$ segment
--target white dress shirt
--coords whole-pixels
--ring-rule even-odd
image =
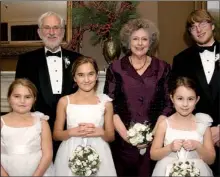
[[[215,48],[213,52],[211,52],[207,50],[203,51],[205,52],[199,53],[200,55],[201,60],[203,67],[207,82],[209,84],[213,75],[215,67]]]
[[[61,53],[61,57],[53,56],[46,57],[47,63],[50,79],[51,86],[52,88],[53,94],[61,94],[62,92],[62,84],[63,76],[63,72],[62,67],[63,69],[62,55],[62,51]],[[61,51],[61,47],[56,51],[51,53],[54,53],[60,51]],[[48,50],[45,46],[45,55]]]

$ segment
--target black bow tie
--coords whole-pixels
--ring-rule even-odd
[[[206,50],[211,51],[209,52],[213,52],[215,47],[215,42],[212,46],[208,46],[204,47],[201,46],[197,46],[199,52],[201,53],[205,51]]]
[[[53,53],[51,51],[47,51],[46,53],[46,57],[53,56],[61,57],[61,51],[60,51]]]

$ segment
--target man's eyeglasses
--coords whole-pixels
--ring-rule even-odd
[[[192,32],[195,32],[197,29],[198,28],[202,29],[206,27],[209,23],[210,22],[204,21],[201,22],[197,25],[193,25],[188,29]]]
[[[57,31],[62,29],[62,27],[60,26],[54,26],[52,27],[48,26],[44,26],[40,29],[42,29],[46,31],[52,30]]]

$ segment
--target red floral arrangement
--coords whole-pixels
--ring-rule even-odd
[[[139,17],[138,13],[136,12],[136,8],[139,2],[133,1],[80,1],[76,1],[74,6],[72,10],[73,24],[73,30],[74,32],[72,40],[70,44],[72,49],[74,50],[81,47],[80,43],[81,43],[83,37],[84,31],[88,31],[92,32],[92,36],[90,40],[91,40],[92,45],[95,45],[111,38],[114,40],[119,41],[119,33],[122,26],[130,20]]]

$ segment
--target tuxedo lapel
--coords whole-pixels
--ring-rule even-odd
[[[54,100],[53,101],[54,97],[53,96],[51,84],[49,74],[48,68],[46,60],[44,48],[40,51],[38,58],[39,62],[39,71],[38,76],[39,74],[39,79],[40,87],[41,91],[46,103],[52,107],[52,104]]]
[[[64,59],[69,60],[69,56],[70,57],[65,49],[62,49],[62,61],[63,67],[62,65],[63,69],[63,75],[62,90],[62,95],[66,95],[70,93],[73,86],[72,83],[73,85],[72,79],[73,81],[71,72],[72,64],[73,63],[66,64],[68,63],[64,63],[68,61],[64,61],[66,60]]]
[[[220,67],[218,61],[216,61],[215,66],[214,72],[210,83],[211,88],[212,92],[213,99],[215,99],[217,96],[218,92],[220,92]],[[220,54],[220,49],[219,49],[220,47],[218,42],[216,46],[216,50],[215,57],[218,54]]]
[[[210,83],[210,87],[213,99],[213,101],[216,97],[219,91],[220,87],[220,74],[219,69],[215,68],[212,78]]]

